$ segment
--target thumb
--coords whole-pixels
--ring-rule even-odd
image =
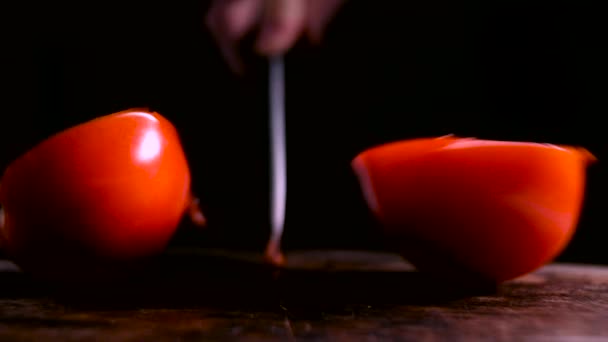
[[[303,31],[306,22],[307,10],[307,0],[265,0],[265,9],[261,23],[260,32],[256,44],[256,49],[260,54],[269,55],[281,54],[293,46]]]

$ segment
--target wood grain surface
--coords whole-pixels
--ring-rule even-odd
[[[552,264],[534,273],[498,286],[465,290],[449,282],[426,278],[395,255],[354,251],[314,251],[290,253],[287,268],[279,273],[264,267],[259,255],[218,251],[182,251],[169,252],[148,270],[114,287],[53,289],[30,280],[7,261],[0,262],[0,341],[161,341],[272,340],[391,341],[608,341],[608,268],[588,265]]]

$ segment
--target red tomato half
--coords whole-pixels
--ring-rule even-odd
[[[450,274],[462,271],[496,282],[504,281],[530,272],[556,257],[568,243],[576,227],[582,206],[587,166],[592,157],[586,150],[546,144],[463,139],[448,136],[434,139],[426,138],[392,143],[369,149],[355,158],[352,165],[359,178],[366,199],[382,226],[386,235],[402,253],[422,270]]]
[[[45,278],[77,277],[87,273],[98,273],[97,266],[110,262],[114,265],[153,255],[163,250],[174,233],[189,203],[190,195],[190,173],[177,133],[173,125],[159,114],[136,110],[130,110],[98,118],[68,129],[47,139],[10,164],[3,176],[0,188],[0,199],[4,212],[4,224],[1,232],[2,246],[24,270]]]

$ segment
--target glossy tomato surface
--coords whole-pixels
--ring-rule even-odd
[[[583,201],[587,166],[593,157],[583,149],[545,144],[466,139],[447,136],[439,138],[424,138],[392,143],[369,149],[355,158],[352,165],[359,178],[366,200],[378,219],[384,232],[401,252],[421,269],[449,274],[462,271],[489,280],[499,282],[519,276],[538,268],[558,255],[568,243],[576,228]]]
[[[88,271],[95,273],[97,265],[109,262],[127,262],[152,255],[163,250],[175,231],[188,204],[190,185],[190,173],[177,132],[170,122],[157,113],[135,110],[130,110],[98,118],[63,131],[47,139],[10,164],[4,173],[0,187],[0,199],[4,212],[4,224],[1,233],[3,248],[26,270],[44,277],[60,275],[64,278]]]

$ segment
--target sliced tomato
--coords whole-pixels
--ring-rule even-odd
[[[180,220],[190,204],[190,172],[177,132],[171,123],[159,114],[142,110],[129,110],[98,118],[63,131],[45,140],[11,163],[5,171],[0,188],[0,199],[4,212],[4,223],[0,234],[4,250],[25,270],[44,277],[61,277],[78,276],[83,273],[96,273],[97,264],[112,262],[112,267],[161,252],[173,235]]]
[[[366,200],[378,219],[385,233],[401,252],[421,269],[448,273],[456,268],[493,281],[501,282],[530,272],[555,258],[569,242],[576,228],[583,201],[587,166],[593,158],[585,149],[547,144],[467,139],[448,136],[439,138],[423,138],[386,144],[366,150],[354,159],[352,165],[359,178]]]

